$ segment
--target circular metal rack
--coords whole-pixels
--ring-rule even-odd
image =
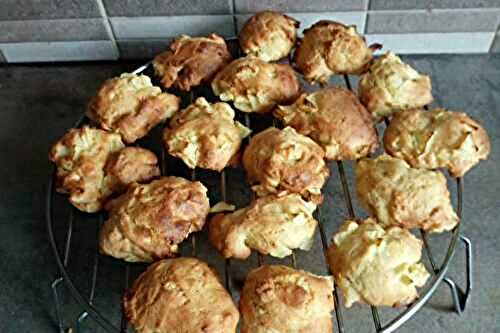
[[[91,288],[89,296],[85,297],[73,279],[67,266],[73,234],[73,222],[76,208],[71,208],[69,219],[55,219],[53,214],[55,190],[54,188],[55,168],[49,179],[46,200],[46,219],[49,238],[60,273],[60,277],[56,278],[51,284],[55,305],[55,311],[59,332],[67,332],[69,326],[78,332],[83,321],[90,317],[102,327],[106,332],[128,332],[128,326],[123,313],[120,324],[114,324],[105,313],[93,305],[99,262],[97,249],[95,255],[90,284]],[[460,234],[460,223],[450,232],[449,243],[440,266],[436,261],[430,247],[428,236],[422,230],[420,234],[432,273],[431,281],[420,291],[421,297],[386,323],[381,322],[377,308],[372,305],[371,310],[376,332],[393,332],[412,317],[431,297],[437,288],[443,281],[449,286],[455,311],[460,314],[465,308],[472,286],[472,266],[471,243],[469,239]],[[466,286],[463,291],[452,279],[445,277],[459,241],[464,245],[466,258]],[[61,313],[60,288],[65,286],[83,310],[72,325],[65,326]],[[336,161],[347,211],[350,218],[355,217],[349,189],[342,161]],[[347,332],[351,331],[344,325],[342,304],[335,288],[334,296],[335,304],[335,315],[338,332]],[[462,216],[463,179],[456,178],[457,198],[456,208],[458,216]],[[55,223],[67,223],[64,243],[58,245],[55,235],[55,229],[62,226]],[[321,217],[317,216],[323,251],[325,256],[328,242]],[[220,174],[221,200],[226,201],[226,174],[224,170]],[[230,260],[225,259],[225,272],[224,272],[226,287],[231,290]],[[148,63],[132,72],[138,74],[150,69],[152,63]],[[162,175],[165,175],[165,152],[162,148],[161,161]],[[127,264],[125,271],[125,284],[124,289],[128,287],[130,270]],[[196,239],[194,234],[190,237],[193,245],[193,255],[196,255]],[[345,86],[352,91],[348,75],[344,75]],[[80,126],[88,120],[84,116],[75,124],[75,128]],[[244,114],[246,125],[250,127],[250,115]],[[291,265],[297,267],[295,253],[291,257]],[[258,259],[259,266],[264,262],[264,258],[259,254]],[[188,97],[188,102],[192,101],[194,96],[191,92]],[[192,170],[192,179],[196,179],[196,171]],[[101,225],[103,219],[101,214],[98,219]],[[59,245],[62,245],[63,251],[59,252]]]

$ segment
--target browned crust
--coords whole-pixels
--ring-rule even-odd
[[[142,183],[156,177],[160,176],[160,171],[156,155],[150,151],[140,147],[125,147],[125,148],[114,154],[109,157],[106,163],[105,169],[107,174],[111,175],[114,179],[117,188],[124,189],[127,185],[135,182]]]
[[[124,73],[122,76],[109,79],[102,84],[96,95],[91,101],[88,106],[87,115],[105,130],[118,132],[126,143],[132,143],[141,138],[147,135],[152,128],[173,115],[179,108],[180,102],[180,98],[172,94],[162,93],[159,87],[154,87],[147,76]]]
[[[57,165],[57,173],[56,188],[58,192],[69,193],[71,203],[80,210],[86,212],[98,212],[112,194],[122,192],[129,183],[136,182],[143,182],[157,176],[159,172],[156,156],[151,152],[142,148],[124,148],[120,135],[87,126],[76,129],[71,129],[58,141],[52,147],[48,158]]]
[[[393,53],[389,52],[374,60],[371,66],[370,71],[363,75],[359,81],[358,88],[360,99],[372,116],[375,122],[379,122],[385,117],[390,117],[392,114],[402,110],[422,107],[431,103],[433,99],[432,92],[432,84],[429,76],[421,74],[417,72]]]
[[[175,255],[178,245],[192,232],[199,231],[203,226],[209,210],[209,202],[206,194],[207,190],[200,182],[192,182],[179,177],[162,177],[148,184],[140,185],[134,184],[129,187],[126,193],[108,203],[106,208],[109,212],[109,217],[100,233],[100,249],[102,253],[130,261],[142,261],[146,262]]]
[[[348,90],[341,88],[328,88],[309,94],[304,94],[291,106],[280,106],[272,113],[282,120],[285,125],[292,126],[300,133],[310,137],[325,149],[327,159],[334,160],[355,160],[368,155],[375,151],[378,146],[378,138],[375,127],[370,115],[354,94]]]
[[[334,235],[332,243],[328,250],[328,258],[330,269],[335,277],[336,287],[342,291],[345,306],[349,307],[357,301],[376,306],[384,306],[397,307],[409,304],[419,296],[416,288],[424,285],[429,276],[424,266],[420,261],[421,257],[422,241],[415,237],[407,230],[394,226],[384,229],[372,218],[356,221],[346,220]]]
[[[178,258],[159,261],[153,264],[135,281],[133,287],[123,296],[123,309],[128,320],[138,333],[163,332],[180,332],[235,333],[239,317],[239,313],[230,296],[224,288],[215,272],[206,263],[194,258]]]
[[[394,115],[384,134],[384,148],[389,154],[403,159],[414,167],[431,169],[446,168],[453,177],[462,177],[469,170],[481,161],[488,158],[491,148],[490,142],[487,132],[481,124],[462,112],[454,112],[438,108],[428,111],[416,109],[399,112]]]
[[[304,332],[333,333],[331,314],[334,308],[333,295],[333,279],[329,276],[319,276],[303,271],[297,270],[281,265],[266,265],[253,270],[248,274],[242,291],[239,305],[242,318],[241,333],[286,332]]]
[[[255,199],[249,206],[228,214],[216,214],[209,222],[209,241],[226,258],[247,259],[251,254],[252,248],[262,254],[282,258],[292,254],[293,249],[309,250],[312,244],[317,222],[312,215],[317,205],[305,201],[297,194],[280,193],[276,195],[271,195]]]
[[[452,207],[446,179],[441,172],[412,168],[403,160],[385,154],[373,159],[364,159],[358,162],[356,168],[356,179],[358,199],[363,207],[373,216],[377,217],[378,222],[385,226],[393,225],[405,228],[420,228],[427,232],[439,232],[451,230],[458,224],[459,219]]]
[[[278,193],[284,190],[293,193],[298,193],[316,203],[322,202],[321,189],[329,174],[329,170],[326,166],[323,149],[311,139],[298,133],[290,126],[282,130],[272,127],[252,137],[243,154],[243,165],[247,173],[248,180],[259,196],[272,193]]]
[[[367,71],[372,60],[374,47],[368,47],[363,37],[358,35],[354,27],[347,26],[338,22],[326,20],[321,20],[304,31],[304,36],[297,48],[294,55],[297,69],[303,74],[305,79],[311,83],[319,82],[321,85],[326,84],[331,75],[340,74],[354,74],[358,75]]]
[[[153,64],[155,71],[161,78],[161,82],[164,87],[169,88],[173,86],[181,90],[188,91],[193,87],[200,85],[203,82],[209,82],[216,73],[224,66],[231,61],[232,57],[223,38],[215,34],[211,34],[207,37],[191,37],[184,35],[175,39],[170,45],[170,49],[162,53],[155,57]]]
[[[240,110],[246,112],[269,112],[278,104],[291,104],[300,94],[301,89],[299,81],[293,69],[288,64],[280,64],[268,63],[255,57],[248,56],[233,61],[217,74],[212,82],[212,88],[215,94],[225,101],[233,101],[235,107]]]
[[[269,11],[263,11],[253,15],[243,26],[239,34],[239,43],[241,48],[245,54],[251,54],[256,56],[265,61],[275,61],[285,57],[289,54],[295,43],[297,35],[296,30],[299,27],[300,23],[294,19],[286,15],[277,12]]]
[[[248,135],[250,131],[238,122],[234,120],[234,112],[228,104],[224,103],[209,103],[203,98],[198,98],[195,102],[177,114],[170,122],[170,126],[164,130],[163,136],[163,140],[169,153],[172,155],[182,159],[188,167],[192,168],[199,167],[217,171],[221,171],[228,166],[233,158],[237,158],[242,139]]]

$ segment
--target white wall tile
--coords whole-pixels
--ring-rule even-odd
[[[234,36],[234,27],[232,15],[195,15],[193,16],[143,17],[114,17],[110,19],[111,23],[116,39],[142,39],[146,38],[155,39],[173,37],[183,34],[194,35],[206,35],[213,32],[225,37]]]
[[[390,50],[396,53],[405,54],[428,54],[451,53],[484,53],[488,52],[491,43],[494,36],[493,32],[473,32],[469,33],[422,33],[400,34],[367,34],[366,39],[369,44],[377,42],[383,44],[383,49],[376,52],[380,54]]]
[[[456,9],[435,9],[431,11],[425,10],[404,10],[382,11],[368,11],[366,32],[371,34],[396,33],[436,33],[443,32],[447,33],[468,32],[486,32],[495,31],[500,20],[500,9],[468,9],[464,10]]]
[[[318,21],[323,20],[331,20],[340,22],[347,25],[354,25],[357,27],[357,31],[362,34],[365,30],[366,12],[358,11],[360,12],[335,12],[313,13],[294,13],[289,14],[301,22],[300,31],[301,35],[303,30],[308,28],[312,25]]]
[[[0,47],[7,61],[12,63],[17,62],[41,62],[64,61],[104,60],[114,60],[118,58],[118,54],[111,41],[78,41],[76,42],[37,42],[15,43],[0,43]]]

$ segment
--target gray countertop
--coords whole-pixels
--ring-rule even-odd
[[[0,332],[55,332],[54,308],[50,284],[59,274],[48,241],[44,214],[45,192],[51,168],[46,156],[51,145],[79,118],[92,94],[104,79],[135,68],[141,63],[134,62],[0,66],[0,188],[0,253],[3,264],[0,280]],[[473,240],[474,248],[474,287],[468,308],[461,317],[451,311],[452,302],[447,286],[441,285],[428,304],[410,321],[401,328],[399,332],[500,332],[500,291],[498,276],[500,272],[500,225],[498,221],[500,184],[498,171],[500,143],[500,55],[443,55],[404,57],[416,68],[431,75],[436,99],[434,104],[454,110],[463,110],[479,120],[486,126],[492,142],[491,158],[468,173],[465,178],[465,196],[462,232]],[[88,293],[97,223],[78,214],[79,220],[75,227],[69,266],[76,282],[84,292]],[[101,256],[95,298],[96,307],[105,310],[115,323],[119,321],[119,296],[123,287],[123,264]],[[325,189],[327,196],[320,213],[329,237],[346,216],[336,166],[332,163],[332,176]],[[344,311],[347,332],[374,332],[369,306],[356,305]],[[324,273],[320,243],[316,242],[313,251],[299,255],[298,264],[317,273]],[[451,264],[449,275],[464,286],[464,253],[460,246]],[[63,316],[69,326],[81,310],[66,291],[62,290]],[[248,198],[248,191],[241,181],[230,189],[229,197],[241,204]],[[236,282],[241,281],[246,271],[257,263],[254,256],[249,261],[232,265]],[[223,261],[202,242],[198,250],[202,257],[218,268]],[[203,173],[199,176],[216,193],[217,181],[212,173]],[[64,220],[60,219],[55,229],[60,243],[64,233]],[[68,207],[59,203],[56,207],[56,216],[64,217]],[[394,315],[394,309],[381,310],[382,320],[386,321]],[[84,326],[88,332],[102,332],[90,321],[85,321]],[[230,180],[241,179],[241,170],[231,170],[228,176]],[[442,250],[442,237],[436,236],[432,244],[438,250]],[[135,276],[144,267],[140,265],[131,268]],[[348,174],[352,176],[352,164],[347,163]],[[363,211],[357,206],[356,213],[363,217]],[[450,191],[455,194],[454,184],[450,181]],[[354,187],[350,176],[351,192]]]

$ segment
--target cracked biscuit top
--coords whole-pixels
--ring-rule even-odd
[[[87,115],[98,124],[102,128],[108,131],[118,132],[126,143],[132,143],[148,134],[151,129],[173,115],[179,108],[180,100],[177,96],[167,93],[163,93],[159,87],[153,86],[149,77],[141,74],[139,75],[128,73],[124,73],[119,77],[115,77],[104,82],[99,89],[97,93],[88,106]]]
[[[484,127],[464,113],[450,111],[440,108],[427,111],[414,109],[396,113],[392,119],[384,134],[384,148],[391,155],[403,159],[414,167],[431,169],[440,168],[447,169],[453,177],[462,177],[469,170],[481,161],[488,158],[491,148],[490,140]]]
[[[373,159],[364,159],[359,161],[356,166],[356,177],[357,195],[361,204],[371,215],[376,217],[379,223],[385,226],[395,225],[404,228],[419,228],[429,232],[439,232],[451,230],[459,223],[459,219],[452,207],[446,179],[441,172],[422,169],[412,168],[403,160],[385,154]]]
[[[147,184],[134,184],[129,187],[126,193],[108,203],[106,207],[109,213],[109,218],[104,224],[100,232],[99,243],[101,253],[131,262],[148,262],[175,255],[178,249],[178,244],[188,237],[190,233],[201,230],[209,210],[209,203],[207,195],[207,189],[199,182],[192,182],[180,177],[162,177]]]
[[[295,63],[299,71],[303,74],[306,81],[313,83],[327,84],[330,77],[337,74],[363,74],[368,68],[373,56],[373,48],[379,46],[368,47],[363,37],[358,34],[354,26],[347,26],[334,21],[323,20],[316,23],[304,31],[304,35],[295,52]]]
[[[372,218],[361,221],[346,220],[333,237],[333,243],[328,250],[329,266],[335,277],[335,282],[342,292],[346,307],[350,307],[354,302],[362,302],[370,305],[395,307],[409,304],[419,297],[416,288],[424,285],[429,276],[423,264],[419,263],[421,256],[422,241],[413,236],[408,230],[393,226],[385,229]]]
[[[239,313],[230,296],[221,283],[215,272],[205,263],[197,259],[184,257],[185,258],[168,259],[162,260],[150,265],[146,271],[139,276],[132,287],[123,298],[123,306],[125,315],[137,333],[192,333],[196,332],[217,333],[235,333],[239,317]]]
[[[334,309],[333,292],[333,276],[320,276],[301,270],[297,270],[281,265],[266,265],[253,270],[247,276],[240,298],[240,310],[242,318],[241,333],[291,332],[296,333],[308,332],[321,333],[333,333],[331,313]]]
[[[378,137],[372,120],[369,114],[353,93],[343,88],[328,88],[308,94],[304,94],[293,104],[289,106],[279,106],[274,110],[273,114],[282,120],[285,125],[295,128],[298,132],[311,138],[324,148],[328,160],[356,160],[373,152],[378,146]]]
[[[421,74],[404,62],[392,52],[387,53],[376,59],[370,67],[369,71],[361,77],[358,88],[360,99],[372,116],[375,121],[381,121],[384,117],[388,117],[401,110],[422,107],[431,103],[433,99],[431,83],[429,76]]]
[[[244,53],[248,55],[252,55],[267,62],[280,60],[289,54],[295,44],[299,22],[288,16],[277,12],[269,11],[262,11],[252,16],[243,26],[239,34],[239,40],[240,46]]]
[[[85,127],[70,130],[51,148],[49,159],[57,165],[57,191],[63,193],[69,193],[71,203],[79,210],[90,213],[99,211],[107,200],[113,193],[122,192],[128,184],[135,182],[144,182],[159,175],[158,161],[154,153],[142,148],[134,147],[125,147],[119,134],[106,132],[102,130],[84,126]]]
[[[311,139],[298,133],[291,127],[287,127],[282,130],[272,127],[252,137],[243,154],[243,165],[246,171],[249,182],[258,196],[286,191],[300,194],[306,199],[319,204],[322,200],[321,189],[329,175],[329,171],[324,160],[325,153],[322,148]]]
[[[161,83],[166,88],[174,87],[184,91],[188,91],[204,82],[209,82],[218,71],[231,61],[232,57],[223,38],[215,34],[212,34],[207,37],[192,37],[183,35],[175,39],[170,45],[170,49],[156,56],[152,63],[156,74],[161,77]]]
[[[197,167],[219,171],[223,169],[234,159],[236,159],[243,138],[250,134],[250,130],[234,119],[235,114],[232,108],[226,103],[221,102],[217,103],[209,103],[201,96],[192,104],[185,109],[179,112],[170,122],[170,126],[164,130],[164,134],[163,138],[169,153],[174,156],[181,158],[187,166],[193,169]]]
[[[290,104],[300,95],[300,86],[299,81],[294,71],[289,65],[283,64],[268,63],[262,60],[252,56],[246,56],[235,60],[225,67],[217,74],[212,82],[212,90],[222,101],[232,101],[235,107],[244,112],[269,112],[278,104]]]
[[[209,223],[209,241],[227,258],[245,259],[249,257],[253,248],[262,254],[282,258],[291,254],[294,249],[310,250],[318,221],[313,218],[313,213],[316,208],[315,204],[302,199],[299,194],[289,194],[285,192],[275,195],[271,195],[255,199],[249,206],[228,214],[216,214]]]

